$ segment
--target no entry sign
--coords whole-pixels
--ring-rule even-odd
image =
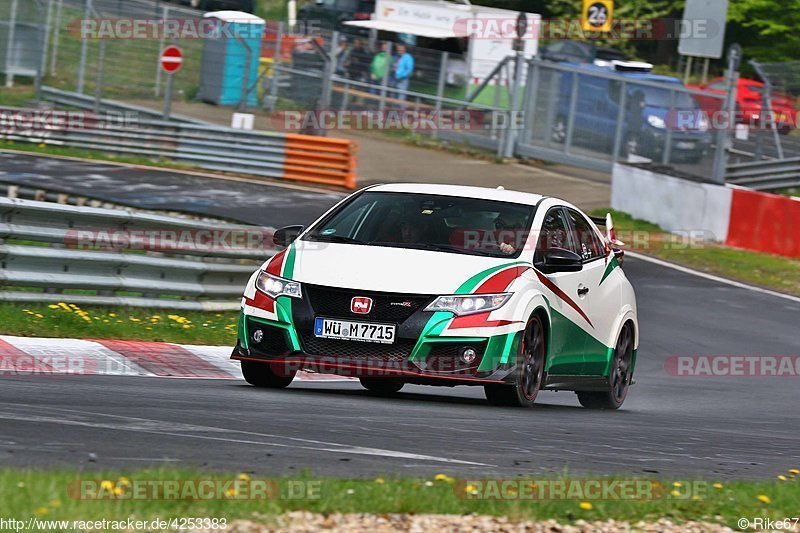
[[[165,48],[160,57],[160,64],[164,71],[171,74],[176,72],[181,68],[183,61],[183,57],[181,49],[176,46],[170,46]]]

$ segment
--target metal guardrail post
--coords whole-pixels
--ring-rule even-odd
[[[449,57],[449,53],[446,51],[440,55],[440,65],[437,83],[437,90],[435,104],[435,110],[438,117],[442,110],[442,99],[445,95],[447,72],[447,66]],[[434,138],[438,138],[438,128],[434,128],[432,134]]]
[[[18,0],[12,0],[9,21],[9,28],[7,37],[7,41],[5,63],[5,86],[9,88],[13,87],[14,76],[12,66],[14,44],[16,23],[18,7]]]
[[[84,81],[88,50],[88,40],[81,34],[81,46],[80,59],[78,71],[78,77],[76,87],[76,92],[83,94],[84,92]],[[92,13],[92,0],[85,0],[84,11],[84,19],[89,19]]]
[[[564,147],[564,153],[570,153],[573,141],[575,117],[577,108],[577,102],[579,87],[579,78],[580,74],[574,73],[571,85],[571,92],[569,110],[567,120],[567,126]]]
[[[93,109],[94,113],[99,114],[101,111],[102,95],[104,80],[106,45],[106,39],[101,39],[99,45],[97,69],[95,91],[94,107]]]
[[[387,59],[384,70],[384,74],[381,85],[380,92],[379,111],[384,111],[386,106],[387,91],[389,83],[389,78],[391,74],[393,47],[393,42],[387,42],[387,51],[386,49]]]
[[[333,78],[336,73],[336,68],[338,60],[338,43],[340,35],[338,31],[333,31],[331,38],[330,49],[327,54],[327,58],[325,62],[325,71],[323,80],[322,91],[319,108],[326,110],[331,107],[333,86]]]
[[[627,92],[628,90],[627,81],[621,81],[619,107],[617,115],[617,122],[615,131],[614,142],[612,153],[612,164],[618,161],[620,158],[625,128],[625,124],[627,116]]]
[[[727,57],[728,65],[725,74],[725,79],[728,89],[724,103],[724,109],[728,113],[728,117],[734,117],[737,98],[738,80],[738,70],[741,59],[742,53],[741,47],[735,44],[729,48]],[[715,183],[724,184],[725,180],[727,159],[727,153],[729,134],[728,128],[718,128],[715,151],[711,178]]]
[[[57,72],[57,60],[59,45],[62,16],[63,0],[57,0],[57,4],[54,27],[53,28],[53,38],[51,55],[50,60],[50,72],[51,76],[55,76]]]
[[[42,95],[41,92],[43,81],[47,67],[47,54],[49,46],[49,34],[51,23],[53,8],[53,0],[48,0],[47,4],[45,20],[42,30],[42,35],[40,61],[37,66],[36,77],[36,94],[35,99],[37,108],[40,104]]]
[[[508,129],[506,137],[506,144],[503,156],[507,158],[513,157],[515,149],[519,128],[517,121],[520,107],[519,102],[521,92],[522,84],[524,61],[524,55],[521,51],[517,51],[515,59],[514,76],[513,87],[509,95],[510,99]]]
[[[162,68],[160,62],[157,57],[156,66],[156,71],[154,93],[154,95],[157,99],[160,95]],[[165,47],[165,32],[161,32],[161,35],[159,39],[158,52],[160,55]],[[162,6],[162,22],[165,27],[169,11],[169,6]]]
[[[665,144],[662,155],[662,165],[669,165],[672,147],[672,126],[669,121],[676,122],[676,117],[674,117],[676,101],[676,93],[674,90],[670,90],[670,99],[669,110],[665,122],[666,133],[665,131]]]

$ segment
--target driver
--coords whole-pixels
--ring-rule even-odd
[[[525,240],[523,235],[525,230],[526,218],[524,214],[512,211],[498,215],[494,222],[497,240],[500,251],[507,255],[514,255],[523,244]]]

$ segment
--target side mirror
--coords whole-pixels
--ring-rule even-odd
[[[583,266],[581,256],[572,251],[560,248],[552,248],[546,253],[542,271],[546,273],[567,272],[578,272],[582,270]]]
[[[292,226],[289,226],[276,230],[273,236],[273,242],[275,246],[286,247],[296,240],[300,234],[305,230],[304,226],[300,225],[296,225]]]

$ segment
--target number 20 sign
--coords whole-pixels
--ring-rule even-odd
[[[584,31],[597,32],[606,32],[610,31],[612,26],[613,6],[613,0],[584,0],[582,14],[582,27]]]

